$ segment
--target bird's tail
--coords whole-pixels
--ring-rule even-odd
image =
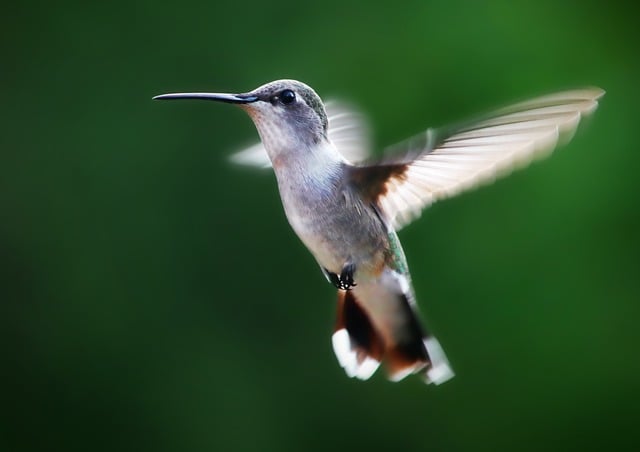
[[[382,279],[361,283],[349,291],[339,290],[338,295],[338,307],[336,329],[332,339],[334,351],[340,364],[349,376],[367,380],[375,371],[382,361],[385,365],[389,379],[393,381],[398,381],[411,374],[422,373],[427,383],[442,384],[454,375],[439,343],[435,337],[426,333],[419,320],[408,283],[394,285]],[[397,278],[398,274],[394,272],[393,277]]]

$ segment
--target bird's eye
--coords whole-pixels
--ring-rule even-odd
[[[280,93],[279,98],[282,104],[287,105],[291,104],[295,101],[296,97],[295,93],[292,90],[286,89]]]

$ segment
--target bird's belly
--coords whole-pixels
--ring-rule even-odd
[[[297,235],[322,266],[332,271],[340,267],[348,259],[349,251],[348,241],[344,232],[340,233],[336,227],[335,222],[325,214],[320,216],[318,210],[310,211],[298,209],[294,212],[287,212],[287,217],[292,228]]]
[[[314,256],[320,265],[331,272],[340,273],[345,264],[351,263],[361,268],[372,265],[380,258],[386,239],[383,229],[377,220],[361,210],[344,208],[344,205],[334,205],[327,203],[304,202],[288,206],[285,210],[290,224],[297,235]]]

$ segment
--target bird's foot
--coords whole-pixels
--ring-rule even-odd
[[[337,288],[341,290],[349,290],[357,285],[354,281],[353,277],[355,272],[355,265],[351,263],[346,263],[342,269],[340,275],[329,271],[325,270],[328,276],[331,283]]]

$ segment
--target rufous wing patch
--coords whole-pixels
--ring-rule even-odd
[[[350,169],[350,176],[351,182],[365,200],[371,203],[376,203],[380,197],[386,194],[390,186],[396,181],[403,181],[408,168],[408,164],[398,163],[391,163],[387,164],[381,164],[369,166],[355,166]]]

